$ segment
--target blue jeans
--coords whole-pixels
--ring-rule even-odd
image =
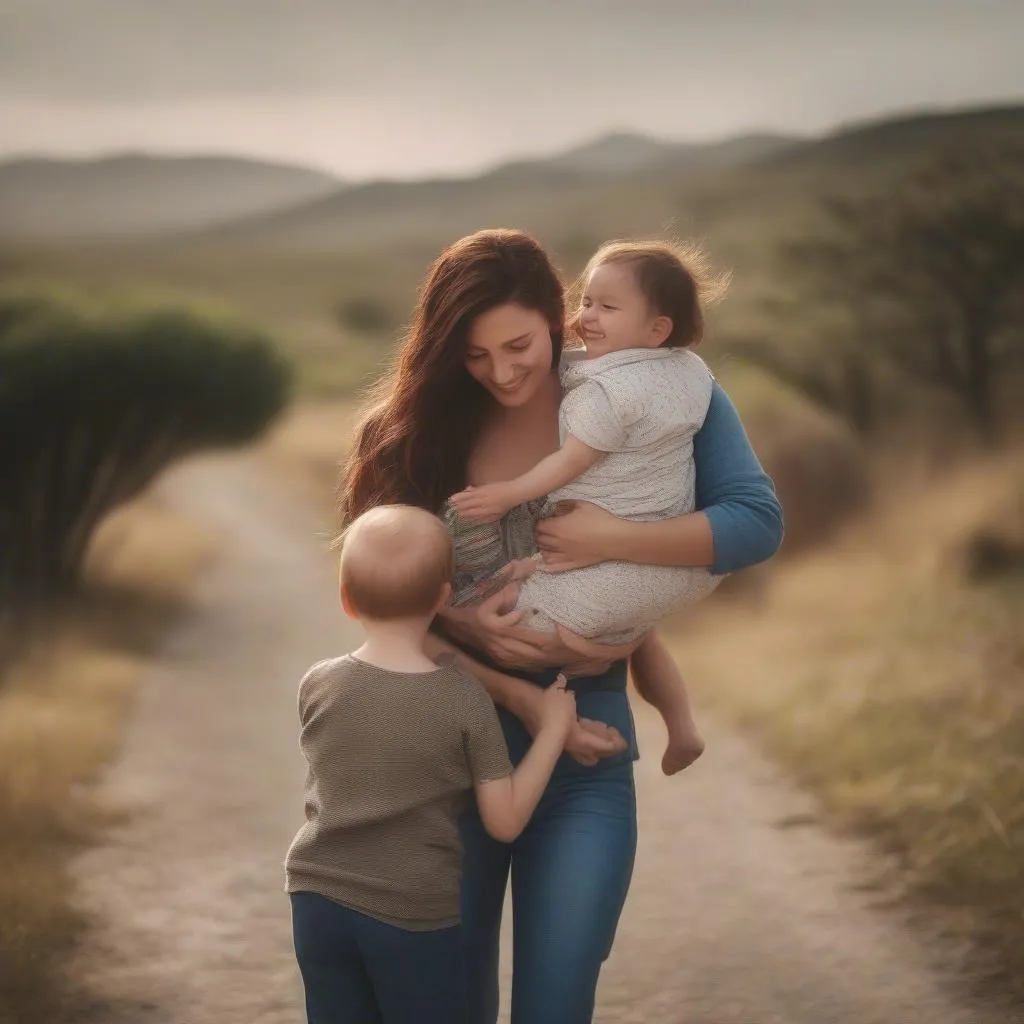
[[[500,923],[506,886],[511,873],[514,941],[512,999],[512,1024],[590,1024],[599,974],[610,949],[631,879],[636,843],[636,812],[633,773],[635,738],[625,687],[625,665],[621,663],[599,678],[573,681],[580,715],[612,724],[628,739],[631,749],[587,769],[563,754],[534,816],[520,837],[510,845],[497,842],[486,833],[473,806],[461,821],[465,853],[462,883],[462,924],[466,958],[469,1024],[494,1024],[499,1011],[498,968]],[[531,741],[520,721],[498,709],[513,762],[519,762]],[[555,674],[533,677],[541,685],[549,685]]]
[[[381,922],[311,892],[291,893],[294,949],[304,984],[308,1024],[466,1024],[465,982],[462,940],[459,926],[430,931],[409,931]]]

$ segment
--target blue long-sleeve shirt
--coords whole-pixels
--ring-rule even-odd
[[[714,540],[715,558],[711,571],[717,574],[735,572],[767,560],[778,550],[783,538],[783,516],[772,481],[760,465],[735,407],[728,395],[716,381],[713,386],[711,401],[705,420],[694,441],[694,457],[696,469],[696,507],[704,511],[709,520]]]

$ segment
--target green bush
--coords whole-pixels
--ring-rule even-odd
[[[287,403],[291,372],[268,339],[252,329],[172,309],[94,309],[40,293],[0,293],[0,426],[4,455],[0,468],[0,606],[25,610],[77,585],[88,542],[107,512],[138,494],[175,459],[206,448],[241,444],[257,437]]]

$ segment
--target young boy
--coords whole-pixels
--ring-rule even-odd
[[[525,758],[513,772],[494,706],[481,685],[453,664],[436,664],[423,652],[427,631],[436,613],[450,598],[452,546],[443,522],[428,512],[407,506],[381,506],[355,519],[344,536],[340,561],[340,593],[344,611],[363,625],[366,642],[352,654],[314,664],[300,683],[301,747],[308,766],[305,794],[306,820],[286,856],[286,889],[291,897],[294,946],[304,985],[308,1024],[458,1024],[465,1019],[463,963],[459,921],[460,843],[456,821],[472,788],[485,826],[494,838],[509,843],[522,831],[539,800],[576,718],[575,701],[562,678],[546,692],[542,727]]]

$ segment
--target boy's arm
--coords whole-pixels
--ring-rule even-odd
[[[470,763],[479,812],[487,832],[500,842],[512,842],[521,832],[538,804],[564,746],[567,734],[576,722],[575,694],[568,690],[565,676],[561,675],[543,694],[544,711],[540,730],[526,755],[510,775],[499,769],[508,766],[507,751],[494,706],[481,707],[469,735]],[[493,751],[501,752],[497,759],[490,756]]]
[[[512,774],[501,779],[477,783],[474,787],[479,812],[485,828],[491,836],[501,842],[510,843],[519,836],[540,800],[563,747],[564,739],[556,729],[542,728],[525,756]]]
[[[571,434],[559,450],[543,459],[526,473],[512,480],[468,488],[452,497],[451,502],[466,518],[497,517],[517,505],[543,496],[571,482],[589,468],[605,453],[585,444]]]

